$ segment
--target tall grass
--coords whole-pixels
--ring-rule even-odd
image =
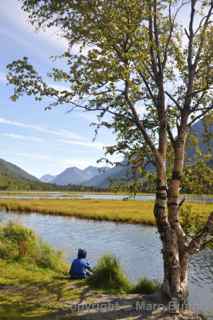
[[[106,291],[115,292],[136,293],[147,294],[151,294],[155,292],[160,289],[160,283],[154,280],[150,280],[144,277],[142,278],[135,284],[130,283],[121,266],[117,258],[112,255],[106,255],[101,257],[97,264],[96,268],[94,270],[93,274],[89,277],[87,281],[90,287],[96,289],[100,289]]]
[[[66,265],[63,259],[61,252],[59,252],[50,247],[47,243],[43,242],[33,231],[21,225],[10,222],[8,224],[0,226],[0,259],[6,260],[9,262],[16,262],[33,264],[39,267],[43,268],[47,268],[56,271],[61,271],[65,270]]]
[[[57,200],[53,199],[26,200],[10,199],[0,199],[0,207],[7,211],[26,212],[36,212],[53,215],[72,216],[79,218],[86,219],[100,220],[120,222],[135,223],[151,225],[155,225],[155,219],[153,213],[153,201],[136,201],[102,200],[64,199]],[[190,203],[191,209],[191,214],[193,217],[200,216],[205,220],[207,219],[208,215],[213,209],[213,203]],[[184,204],[183,208],[185,208]]]
[[[148,278],[143,277],[134,285],[131,291],[133,293],[150,294],[151,294],[159,290],[160,290],[161,285],[158,281],[154,280],[146,279]]]
[[[91,287],[96,289],[100,289],[110,291],[123,292],[127,292],[131,287],[131,286],[127,277],[124,273],[117,258],[111,255],[105,255],[99,260],[95,269],[92,275],[88,278],[88,282]]]

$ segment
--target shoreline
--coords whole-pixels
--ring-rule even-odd
[[[95,289],[89,286],[87,282],[80,280],[71,280],[66,276],[70,266],[64,263],[63,268],[57,269],[62,262],[60,254],[52,260],[53,255],[53,251],[46,251],[45,242],[43,247],[41,242],[37,242],[38,238],[32,236],[23,226],[16,225],[13,227],[9,226],[7,230],[3,235],[3,249],[4,247],[4,241],[8,253],[8,247],[11,255],[0,259],[0,266],[2,271],[0,277],[0,318],[3,320],[13,320],[33,318],[47,320],[55,319],[62,320],[68,319],[78,320],[82,319],[107,320],[122,319],[126,320],[143,318],[149,320],[170,320],[175,318],[166,312],[166,305],[156,290],[153,294],[134,293],[126,292],[108,292],[103,289]],[[202,320],[203,318],[197,316],[190,311],[185,311],[175,316],[176,320]],[[25,241],[29,246],[23,246],[23,242],[20,242],[20,235],[25,235]],[[17,250],[13,251],[14,243]],[[45,255],[45,260],[42,259],[43,255]],[[39,256],[41,260],[37,260]]]
[[[111,221],[117,223],[121,223],[138,224],[152,226],[156,226],[153,210],[154,201],[144,201],[130,200],[126,201],[118,200],[109,200],[69,199],[34,199],[30,200],[28,199],[24,200],[12,199],[0,199],[0,209],[4,210],[7,212],[12,211],[22,213],[36,213],[48,215],[52,215],[69,217],[73,217],[81,219],[87,219],[95,221]],[[204,220],[207,219],[208,215],[213,209],[213,203],[196,203],[190,202],[183,205],[183,209],[190,205],[193,217],[200,217]]]

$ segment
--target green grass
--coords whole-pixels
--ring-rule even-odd
[[[109,221],[155,225],[155,222],[153,214],[153,209],[154,201],[137,201],[131,200],[127,201],[111,200],[103,200],[63,199],[59,200],[51,199],[28,200],[6,199],[0,199],[0,208],[10,211],[23,212],[36,212],[46,214],[54,215],[73,216],[78,218]],[[201,220],[206,220],[210,212],[213,211],[213,203],[194,203],[190,202],[183,206],[184,209],[189,204],[191,208],[191,215],[194,217],[200,216]]]
[[[117,258],[111,255],[105,255],[99,260],[95,269],[93,273],[88,279],[88,283],[91,287],[96,289],[100,289],[111,292],[127,292],[131,289],[131,285],[127,277],[123,271]]]
[[[18,262],[11,262],[0,259],[0,267],[1,271],[0,278],[0,320],[12,320],[29,319],[34,318],[39,319],[45,316],[52,318],[54,314],[66,309],[68,305],[77,301],[81,295],[85,287],[80,282],[76,282],[74,286],[67,280],[63,273],[52,270],[51,269],[38,267],[33,264]]]
[[[64,304],[70,303],[79,299],[83,288],[81,282],[76,282],[74,287],[71,287],[71,283],[67,279],[68,266],[63,259],[62,255],[57,251],[50,247],[45,243],[41,241],[33,231],[20,225],[10,223],[6,225],[0,225],[0,317],[1,320],[13,320],[26,319],[46,315],[52,315],[64,308]]]
[[[150,280],[144,277],[139,280],[136,284],[132,284],[127,277],[122,268],[118,260],[115,256],[111,255],[106,255],[101,257],[98,262],[96,267],[92,275],[88,278],[87,282],[91,288],[96,289],[102,290],[107,292],[126,293],[152,294],[160,289],[160,283],[155,280]]]
[[[151,280],[144,277],[143,277],[134,285],[131,291],[133,293],[147,294],[151,294],[159,290],[161,286],[159,282],[155,280]]]

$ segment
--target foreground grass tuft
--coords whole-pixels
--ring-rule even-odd
[[[159,290],[161,286],[159,282],[155,280],[151,280],[144,277],[140,279],[136,285],[134,285],[131,291],[133,293],[150,294],[152,294]]]
[[[31,230],[21,225],[10,222],[8,224],[0,226],[0,259],[7,260],[8,262],[28,264],[36,267],[45,268],[59,272],[63,271],[67,268],[62,256],[62,253],[51,248],[48,244],[44,242]]]
[[[160,283],[154,280],[150,280],[146,278],[141,278],[138,283],[134,285],[130,283],[121,266],[117,258],[112,255],[106,255],[102,257],[98,262],[93,274],[89,277],[87,281],[90,287],[94,289],[99,289],[104,291],[115,292],[131,293],[148,294],[152,294],[160,289]]]
[[[88,279],[88,283],[92,288],[99,289],[108,290],[106,291],[127,292],[130,288],[131,286],[128,279],[123,271],[117,258],[111,255],[104,255],[98,262],[93,274]]]

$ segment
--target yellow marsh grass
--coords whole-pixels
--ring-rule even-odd
[[[129,200],[130,201],[108,200],[86,200],[72,199],[74,200],[64,199],[59,200],[51,199],[28,200],[6,199],[0,199],[0,208],[10,211],[23,212],[37,212],[45,214],[69,216],[88,219],[99,220],[134,223],[153,225],[155,224],[153,213],[152,214],[154,201],[146,201],[148,202]],[[185,206],[190,205],[192,209],[192,213],[194,216],[201,215],[205,220],[211,211],[213,211],[213,203],[204,204],[202,203],[186,203]]]

